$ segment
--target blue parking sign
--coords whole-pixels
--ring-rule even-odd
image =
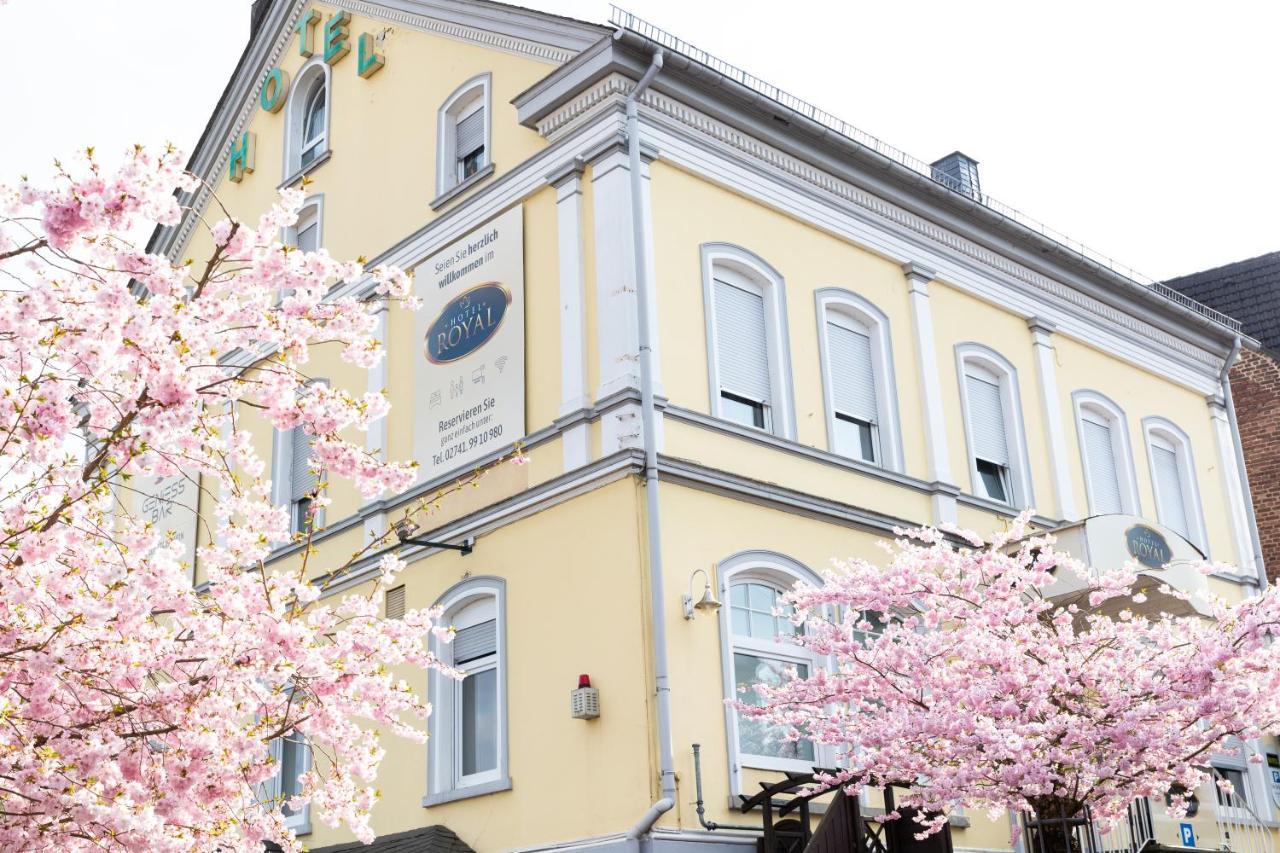
[[[1183,822],[1179,824],[1181,841],[1184,847],[1194,847],[1196,843],[1195,838],[1194,828],[1191,823]]]

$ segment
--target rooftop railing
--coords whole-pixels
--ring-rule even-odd
[[[1056,243],[1080,258],[1125,278],[1234,331],[1242,330],[1239,321],[1191,298],[1177,290],[1143,275],[1110,257],[1098,252],[985,193],[975,197],[961,188],[957,180],[936,170],[929,164],[844,121],[836,116],[701,49],[613,4],[610,23],[614,26],[627,30],[709,68],[742,85],[907,168],[933,180],[953,191],[979,203],[1003,217]]]

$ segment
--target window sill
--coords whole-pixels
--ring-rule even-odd
[[[303,177],[314,171],[329,160],[332,154],[332,150],[330,149],[288,177],[277,187],[277,191],[283,190],[291,187],[301,181]]]
[[[463,194],[471,188],[494,174],[496,167],[491,161],[485,167],[469,177],[438,195],[430,204],[431,210],[436,210]]]
[[[490,782],[426,794],[422,800],[422,807],[429,807],[451,802],[504,791],[511,790],[513,786],[510,777],[504,777]]]
[[[305,820],[295,821],[286,820],[285,824],[287,828],[292,829],[297,836],[302,836],[311,834],[312,828],[308,815]]]

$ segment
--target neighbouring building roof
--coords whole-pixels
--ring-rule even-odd
[[[1246,334],[1258,340],[1264,349],[1272,353],[1280,353],[1280,251],[1278,251],[1168,280],[1165,284],[1200,302],[1241,321]]]
[[[364,845],[358,841],[313,849],[311,853],[386,853],[476,853],[473,849],[459,838],[452,830],[442,825],[434,825],[413,830],[380,836],[370,845]]]

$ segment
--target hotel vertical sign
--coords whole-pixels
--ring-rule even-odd
[[[421,479],[429,479],[470,464],[525,437],[525,373],[523,235],[522,207],[513,208],[415,266],[415,291],[424,303],[415,320],[415,417],[415,457],[421,462]]]

